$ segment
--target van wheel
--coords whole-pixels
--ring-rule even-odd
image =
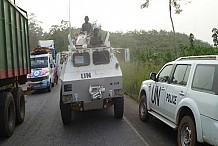
[[[180,122],[179,125],[177,133],[177,140],[178,146],[195,146],[196,142],[196,132],[194,120],[189,116],[184,116]]]
[[[56,77],[56,84],[58,84],[58,74]]]
[[[124,98],[122,97],[117,97],[115,98],[114,99],[114,117],[118,119],[122,119],[123,118],[124,106]]]
[[[145,122],[149,121],[149,116],[147,108],[147,100],[145,95],[143,95],[140,97],[139,110],[139,117],[141,121]]]
[[[52,89],[51,85],[52,87],[51,81],[47,89],[49,93],[50,91],[51,93],[51,87]]]
[[[64,125],[66,125],[70,124],[71,120],[71,105],[69,104],[63,104],[62,99],[62,89],[60,92],[60,106],[62,121]]]
[[[15,104],[13,99],[13,95],[9,92],[4,92],[0,94],[0,114],[2,117],[0,119],[0,135],[8,137],[10,137],[13,133],[15,126],[16,113],[15,112]]]
[[[23,93],[22,88],[18,87],[20,88],[14,88],[12,92],[13,97],[15,102],[16,110],[16,124],[20,124],[24,121],[25,115],[25,98]]]

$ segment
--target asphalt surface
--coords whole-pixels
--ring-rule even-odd
[[[23,124],[16,126],[14,133],[10,138],[6,138],[0,137],[0,146],[66,146],[70,145],[77,146],[176,146],[176,132],[165,124],[156,119],[152,119],[146,123],[141,122],[138,117],[138,103],[126,96],[125,99],[125,110],[123,120],[114,119],[113,114],[113,106],[107,109],[82,112],[76,112],[72,117],[72,121],[70,125],[64,126],[62,123],[59,105],[59,85],[56,85],[50,93],[44,92],[32,94],[26,96],[26,116]]]

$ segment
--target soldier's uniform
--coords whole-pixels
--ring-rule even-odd
[[[92,29],[91,23],[88,22],[86,23],[87,22],[83,23],[82,28],[83,33],[85,31],[87,31],[87,33],[90,33]]]
[[[99,30],[100,29],[96,28],[93,30],[93,34],[90,39],[90,45],[94,47],[101,46],[103,42],[102,43],[101,36],[99,34]]]
[[[84,32],[86,31],[87,33],[91,33],[92,29],[92,27],[91,23],[87,22],[89,21],[88,15],[87,17],[86,15],[84,21],[85,19],[85,23],[82,24],[82,28],[81,31]]]

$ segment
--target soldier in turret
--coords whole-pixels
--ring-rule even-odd
[[[85,19],[85,23],[82,24],[81,32],[85,32],[83,33],[87,32],[85,33],[90,34],[92,30],[92,26],[90,22],[89,24],[89,17],[87,16],[86,15],[84,21]]]
[[[90,45],[94,47],[100,46],[104,43],[103,42],[101,38],[100,32],[98,31],[100,31],[98,27],[97,26],[93,28],[93,32],[91,37],[90,40]]]

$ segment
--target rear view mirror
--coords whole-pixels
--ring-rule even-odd
[[[156,78],[156,73],[151,73],[150,75],[150,79],[154,81],[158,80]]]

